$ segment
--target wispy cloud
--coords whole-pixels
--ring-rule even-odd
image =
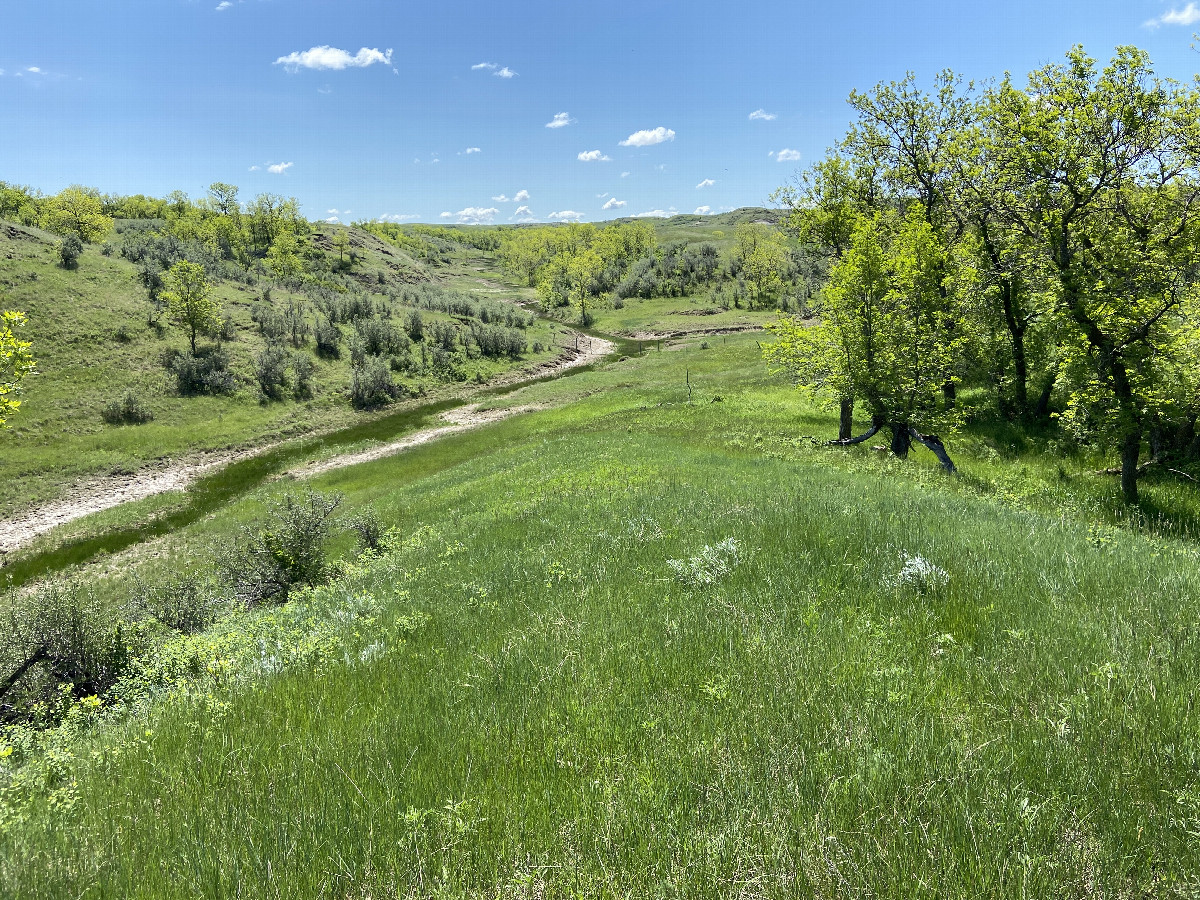
[[[226,10],[232,7],[233,3],[228,0],[222,0],[222,2],[218,4],[216,8],[215,8],[218,12]]]
[[[660,126],[653,129],[641,130],[633,133],[626,139],[620,142],[620,146],[644,147],[674,140],[677,133],[673,130]]]
[[[628,171],[624,171],[620,173],[620,178],[624,178],[628,177],[631,173]]]
[[[468,207],[456,212],[444,212],[440,213],[440,218],[454,218],[458,224],[485,224],[490,223],[499,210],[493,207],[488,208]]]
[[[1144,27],[1155,29],[1163,25],[1191,26],[1200,20],[1200,11],[1195,2],[1190,2],[1182,9],[1173,8],[1159,17],[1151,19],[1143,23]]]
[[[528,217],[532,217],[532,212],[529,206],[525,205],[522,205],[515,210],[513,214],[513,218],[523,216]]]
[[[267,171],[272,174],[283,174],[295,164],[292,162],[284,162],[280,163],[267,165]]]
[[[490,198],[495,202],[511,202],[509,198],[505,194],[501,194]]]
[[[488,71],[494,76],[507,79],[515,77],[519,74],[506,66],[502,67],[495,63],[489,62],[482,62],[471,66],[471,70],[484,70]]]
[[[276,59],[274,64],[284,66],[289,72],[295,72],[302,68],[318,70],[341,70],[351,67],[365,67],[378,63],[390,66],[393,52],[390,48],[385,51],[363,47],[353,56],[347,51],[326,45],[322,45],[300,52],[294,52]]]
[[[712,212],[711,207],[706,205],[695,208],[694,215],[710,215]]]
[[[421,217],[416,214],[384,214],[377,217],[374,221],[381,222],[392,222],[397,223],[419,219]]]
[[[572,210],[564,210],[562,211],[552,212],[548,215],[548,219],[556,221],[577,221],[583,219],[583,214]]]
[[[627,201],[617,199],[614,197],[608,200],[602,207],[603,210],[619,209],[627,205]]]
[[[793,149],[785,148],[771,154],[778,162],[799,161],[801,158],[801,153]]]
[[[260,171],[261,167],[257,165],[251,165],[253,166],[249,167],[249,171],[254,172]]]
[[[610,157],[604,154],[599,150],[593,150],[589,151],[581,152],[577,155],[577,160],[586,162],[597,161],[611,161]]]
[[[654,210],[647,211],[636,214],[632,218],[667,218],[672,214],[661,209],[656,209]]]
[[[716,182],[712,179],[706,178],[696,185],[696,189],[700,189],[713,186]]]
[[[561,112],[554,115],[551,121],[545,124],[545,128],[559,128],[564,127],[575,122],[575,120],[569,117],[568,112]]]
[[[771,121],[777,118],[777,115],[773,113],[769,113],[763,109],[760,108],[750,113],[748,117],[751,120]]]
[[[464,152],[465,155],[475,154],[481,152],[481,148],[477,147],[468,147]]]

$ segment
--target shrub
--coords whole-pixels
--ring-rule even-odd
[[[235,377],[228,369],[229,357],[225,351],[219,348],[200,349],[196,354],[185,351],[171,350],[166,353],[164,361],[166,367],[176,378],[178,392],[184,396],[200,394],[221,394],[232,393],[235,388]]]
[[[376,512],[370,508],[366,508],[346,520],[346,525],[357,536],[360,552],[378,552],[384,548],[386,531]]]
[[[393,380],[389,365],[380,357],[368,356],[363,359],[363,363],[352,370],[351,385],[351,402],[355,408],[364,409],[379,407],[388,404],[400,395],[400,389]]]
[[[262,395],[267,400],[277,400],[282,398],[286,383],[287,355],[283,348],[271,343],[256,355],[254,361],[254,373]]]
[[[130,388],[121,399],[114,399],[105,404],[101,414],[103,419],[106,423],[115,425],[132,424],[143,424],[153,420],[154,416],[150,409],[145,405],[134,391]]]
[[[125,324],[121,324],[114,330],[113,337],[116,342],[124,344],[124,343],[128,343],[132,340],[132,336],[127,325]]]
[[[290,360],[290,364],[292,372],[292,381],[293,395],[298,399],[307,399],[312,397],[312,388],[311,381],[316,369],[315,363],[307,353],[301,352],[292,352]]]
[[[219,340],[227,342],[235,340],[237,336],[236,327],[231,316],[226,315],[216,331],[216,335]]]
[[[131,604],[138,616],[148,616],[168,627],[184,633],[192,633],[202,630],[214,621],[219,614],[223,602],[212,580],[192,570],[187,570],[181,573],[171,575],[164,581],[148,585],[135,577],[135,590]]]
[[[339,358],[341,354],[341,348],[342,334],[340,328],[331,320],[327,318],[318,323],[314,330],[314,335],[317,353],[321,356],[327,358]]]
[[[60,711],[55,705],[65,695],[77,698],[104,693],[126,669],[132,654],[138,653],[138,629],[131,629],[112,613],[102,614],[100,605],[73,583],[50,582],[17,604],[14,598],[0,636],[0,702],[0,719],[14,719],[19,708],[24,719],[53,720]],[[18,701],[15,705],[6,702],[12,698]]]
[[[301,498],[289,494],[270,506],[267,520],[259,526],[243,527],[235,547],[227,549],[218,555],[218,571],[238,599],[248,606],[270,601],[283,602],[294,587],[306,585],[315,585],[324,581],[328,573],[324,546],[331,532],[332,517],[342,500],[342,495],[326,495],[311,491]]]
[[[58,246],[60,265],[65,269],[73,269],[77,267],[79,258],[83,249],[82,241],[78,235],[72,233],[64,237]]]

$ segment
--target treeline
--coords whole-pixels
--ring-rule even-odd
[[[961,384],[986,386],[1004,417],[1025,422],[1058,416],[1079,438],[1119,450],[1123,496],[1136,503],[1144,450],[1152,465],[1197,454],[1196,422],[1200,407],[1200,217],[1200,91],[1156,77],[1145,52],[1122,47],[1104,69],[1077,47],[1064,60],[1034,71],[1020,88],[1008,76],[979,92],[950,73],[940,75],[932,92],[921,91],[911,76],[850,97],[858,116],[847,135],[827,156],[776,196],[790,208],[789,227],[803,240],[823,249],[831,266],[828,285],[818,299],[819,323],[793,318],[780,322],[769,357],[795,374],[801,384],[842,404],[842,439],[850,440],[850,416],[856,402],[868,407],[874,431],[889,428],[894,452],[903,457],[913,440],[922,440],[949,462],[939,441],[926,432],[962,421],[958,389]]]
[[[620,307],[625,299],[682,296],[720,287],[713,297],[727,305],[769,308],[778,305],[788,309],[794,300],[800,305],[811,293],[810,279],[816,272],[803,250],[770,225],[747,223],[737,225],[734,246],[724,255],[714,243],[677,241],[660,246],[653,228],[644,222],[614,224],[599,228],[589,223],[551,226],[504,231],[498,254],[508,275],[537,289],[546,310],[572,306],[586,325],[592,319],[587,307],[608,302]]]

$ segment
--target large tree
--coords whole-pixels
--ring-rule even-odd
[[[39,224],[48,230],[61,235],[74,235],[84,242],[95,242],[105,235],[112,227],[114,221],[103,213],[101,198],[97,190],[72,185],[42,203]]]
[[[944,405],[943,386],[953,378],[962,342],[946,324],[955,312],[945,298],[944,282],[953,264],[918,204],[913,204],[906,215],[883,213],[858,219],[847,249],[830,273],[819,324],[810,324],[796,318],[783,318],[771,328],[780,339],[765,348],[768,359],[795,375],[802,386],[837,399],[852,398],[869,408],[873,424],[866,434],[847,443],[865,440],[884,427],[890,431],[892,452],[904,458],[915,439],[936,453],[946,469],[955,470],[940,439],[928,431],[954,422],[958,414]]]
[[[1196,89],[1157,78],[1145,52],[1125,46],[1103,70],[1077,46],[1064,61],[1034,71],[1020,90],[1007,77],[987,93],[969,148],[978,174],[972,188],[972,202],[999,226],[1008,228],[1019,248],[1017,273],[1046,280],[1055,313],[1068,331],[1061,343],[1072,388],[1067,412],[1078,422],[1110,438],[1120,450],[1122,494],[1131,504],[1138,499],[1137,481],[1143,440],[1152,425],[1186,404],[1187,385],[1180,382],[1178,361],[1187,351],[1198,270],[1194,253],[1200,234],[1200,96]]]

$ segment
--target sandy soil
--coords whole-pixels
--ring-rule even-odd
[[[33,510],[21,516],[0,523],[0,555],[20,548],[38,536],[62,524],[126,503],[174,490],[184,490],[198,477],[218,467],[261,453],[267,448],[261,447],[245,451],[210,455],[184,463],[165,461],[155,467],[128,475],[89,480],[73,487],[64,498]],[[359,452],[333,457],[287,473],[297,477],[309,477],[324,471],[384,457],[440,437],[533,409],[529,406],[480,412],[474,404],[449,411],[444,417],[449,424],[409,435],[398,441]],[[555,374],[595,362],[613,351],[612,342],[581,335],[579,352],[570,347],[556,360],[494,382],[498,384]]]

